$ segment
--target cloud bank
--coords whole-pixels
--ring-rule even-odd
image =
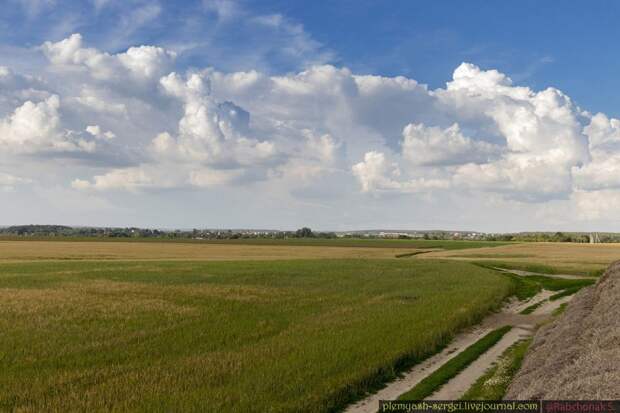
[[[62,170],[54,184],[66,190],[110,196],[124,191],[135,194],[163,191],[254,191],[252,196],[286,193],[293,199],[324,203],[343,197],[404,202],[445,197],[480,198],[505,205],[530,205],[543,215],[546,206],[561,202],[575,219],[598,220],[613,216],[613,199],[620,199],[620,120],[582,110],[565,93],[552,87],[538,91],[516,84],[505,74],[466,63],[459,65],[444,87],[433,90],[411,78],[358,75],[345,67],[309,64],[305,70],[276,76],[258,70],[225,72],[209,66],[180,70],[177,66],[178,52],[156,45],[135,45],[115,54],[89,46],[78,32],[58,41],[46,41],[35,50],[46,63],[38,73],[19,73],[8,67],[0,67],[0,140],[1,154],[0,188],[37,185],[38,176],[21,177],[29,165],[49,165],[48,170]],[[225,21],[240,11],[212,2],[209,10]],[[283,26],[291,32],[296,28],[273,15],[253,24]]]

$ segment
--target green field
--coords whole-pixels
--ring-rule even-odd
[[[281,239],[263,238],[215,239],[165,238],[88,237],[72,237],[58,236],[54,237],[32,236],[0,236],[0,241],[45,241],[68,242],[98,242],[179,243],[225,245],[286,246],[310,246],[333,247],[388,248],[455,250],[490,247],[496,247],[514,244],[514,242],[455,240],[394,239],[362,238],[291,238]]]
[[[324,239],[318,238],[300,238],[278,239],[259,239],[215,240],[207,240],[201,242],[210,243],[232,244],[245,245],[284,245],[317,246],[352,247],[398,248],[434,249],[443,250],[456,250],[489,247],[496,247],[513,244],[509,242],[483,241],[452,240],[394,239],[371,239],[349,238]]]
[[[0,361],[0,410],[35,411],[154,411],[321,412],[334,411],[447,344],[453,333],[483,317],[514,289],[511,278],[466,262],[433,260],[396,259],[340,260],[244,261],[149,261],[29,262],[0,264]]]

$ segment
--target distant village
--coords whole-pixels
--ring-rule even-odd
[[[295,231],[265,229],[155,229],[132,227],[76,227],[57,225],[19,225],[15,226],[0,227],[0,237],[72,237],[83,238],[88,237],[111,238],[137,238],[207,240],[226,240],[259,238],[270,239],[305,238],[321,238],[326,239],[335,238],[425,240],[468,240],[534,242],[560,242],[601,243],[620,242],[620,233],[548,232],[489,233],[474,231],[420,230],[369,230],[347,231],[314,231],[306,226]]]

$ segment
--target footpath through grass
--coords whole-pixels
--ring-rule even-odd
[[[527,276],[509,275],[515,284],[515,295],[521,300],[529,299],[535,295],[543,289],[554,291],[567,291],[571,292],[565,294],[569,295],[575,293],[580,289],[587,286],[593,285],[596,281],[595,279],[564,279],[541,276]],[[564,295],[555,294],[554,300],[560,298]]]
[[[430,396],[457,375],[500,340],[512,327],[510,326],[505,326],[490,332],[482,338],[445,363],[438,369],[425,378],[409,391],[398,398],[405,400],[422,400]]]
[[[550,298],[553,301],[568,295],[572,295],[584,287],[592,285],[598,280],[594,278],[577,278],[573,279],[565,278],[557,278],[540,275],[531,275],[523,276],[502,272],[512,280],[514,284],[514,295],[520,300],[526,300],[531,298],[544,289],[559,292]],[[488,268],[500,272],[497,268],[502,268],[487,262],[474,262],[474,264],[484,268]],[[502,267],[507,268],[515,269],[510,267]]]
[[[597,277],[603,274],[606,267],[597,269],[592,269],[584,263],[580,266],[578,265],[575,267],[560,263],[557,263],[553,265],[531,262],[508,261],[492,260],[487,260],[475,261],[476,264],[490,268],[500,268],[511,269],[535,273],[552,275],[557,274],[567,274],[588,277]]]
[[[0,264],[0,361],[0,411],[135,411],[234,412],[257,411],[290,412],[326,412],[338,409],[445,346],[459,329],[478,321],[514,289],[508,277],[461,261],[395,260],[323,260],[218,262],[192,261],[158,262],[44,262]]]

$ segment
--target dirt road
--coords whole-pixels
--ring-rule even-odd
[[[463,371],[449,381],[428,399],[441,400],[459,399],[469,389],[482,374],[496,362],[503,352],[516,342],[533,335],[538,325],[548,320],[553,312],[562,304],[569,301],[573,296],[568,296],[551,302],[548,298],[557,292],[547,290],[543,290],[527,301],[520,301],[513,299],[504,306],[500,312],[489,315],[479,324],[457,335],[449,346],[442,351],[410,369],[398,379],[388,384],[382,389],[345,409],[344,413],[376,413],[379,400],[393,400],[405,393],[434,371],[492,330],[507,325],[514,326],[503,338]],[[515,270],[497,269],[521,276],[542,275],[550,275]],[[532,314],[519,314],[522,310],[536,303],[541,303]],[[551,275],[557,278],[584,278],[571,275],[561,275]]]

